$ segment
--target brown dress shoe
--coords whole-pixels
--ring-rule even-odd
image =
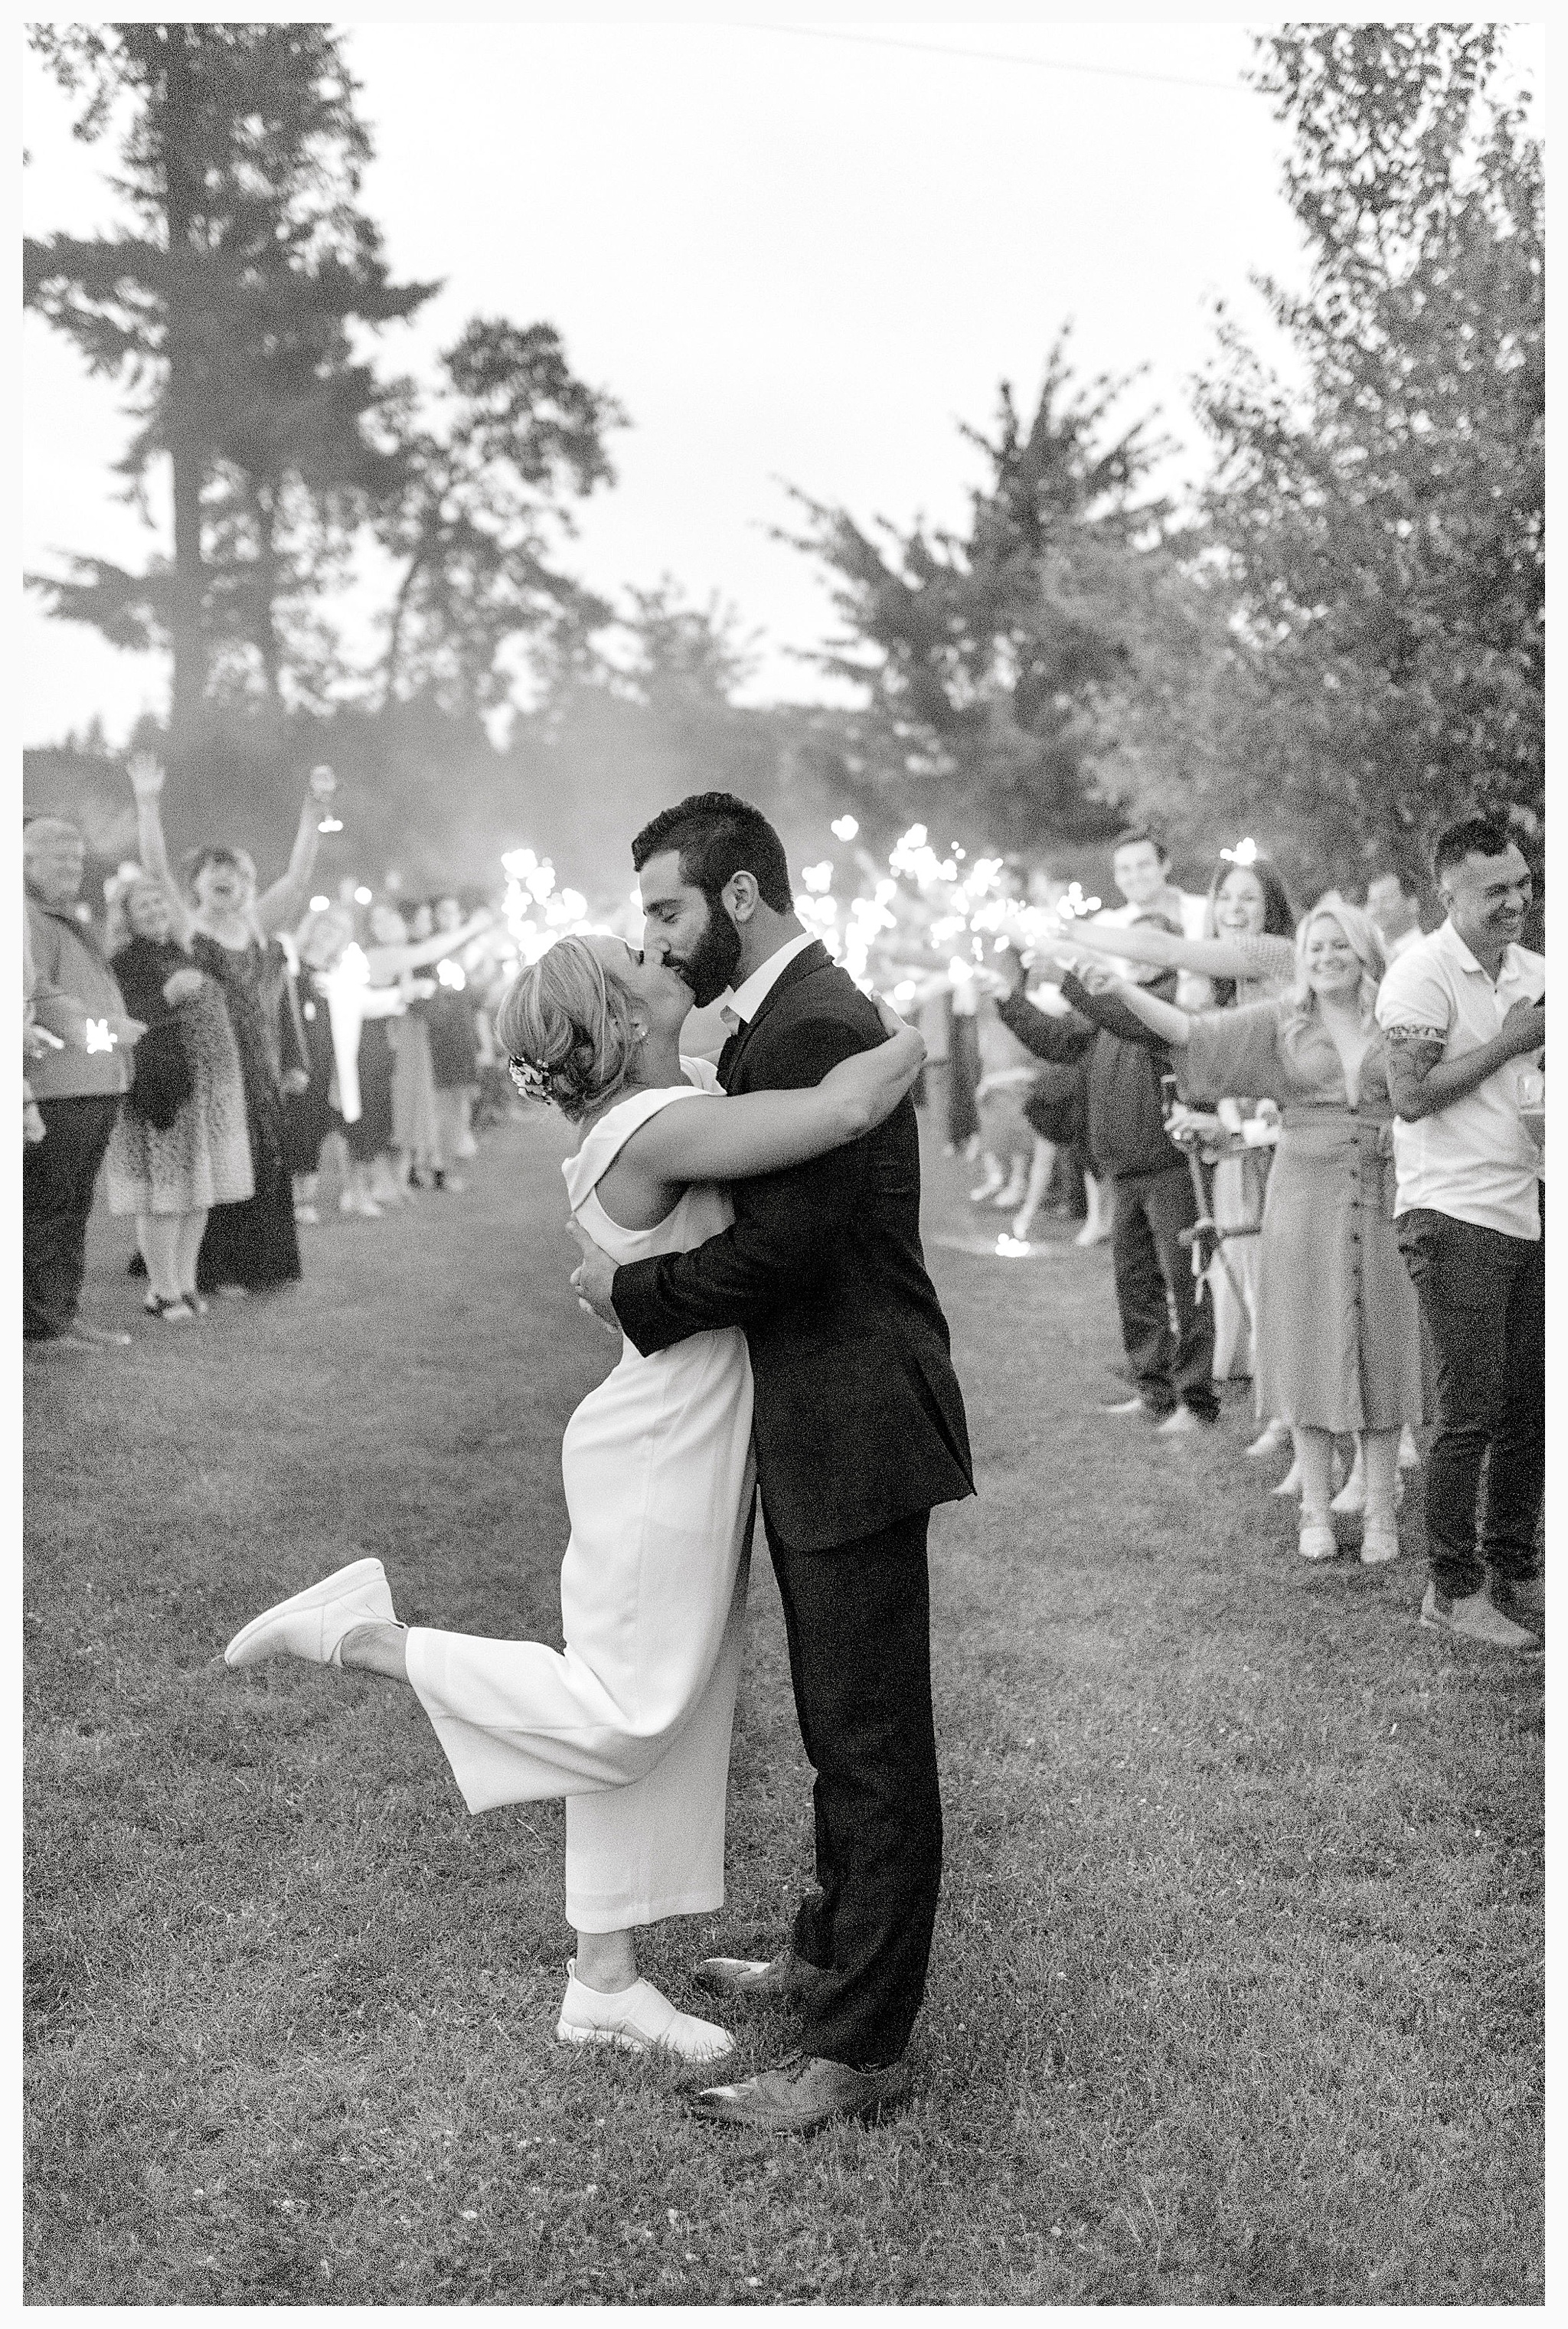
[[[861,2069],[822,2058],[795,2057],[775,2069],[761,2072],[735,2085],[710,2087],[685,2099],[685,2107],[693,2117],[771,2135],[808,2135],[838,2119],[877,2120],[905,2099],[911,2089],[911,2076],[902,2062]]]
[[[696,1985],[712,1994],[732,1998],[752,1997],[763,2001],[783,2002],[807,1994],[823,1979],[824,1970],[798,1957],[789,1948],[770,1962],[722,1957],[704,1958],[694,1970]]]

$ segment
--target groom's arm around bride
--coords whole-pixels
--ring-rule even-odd
[[[746,1331],[755,1381],[755,1442],[761,1506],[784,1608],[792,1676],[804,1744],[814,1767],[817,1885],[795,1920],[794,1953],[821,1974],[801,1997],[805,2055],[858,2067],[897,2062],[921,2004],[940,1879],[940,1815],[930,1703],[926,1541],[930,1507],[973,1493],[966,1420],[945,1320],[921,1250],[918,1127],[907,1098],[874,1133],[806,1165],[733,1185],[734,1225],[698,1248],[618,1268],[609,1292],[628,1338],[646,1354],[701,1332],[738,1325]],[[758,812],[724,796],[702,796],[657,819],[635,846],[653,943],[664,914],[671,963],[724,961],[740,1021],[718,1066],[731,1094],[811,1086],[842,1059],[883,1040],[875,1008],[794,921],[781,844]]]

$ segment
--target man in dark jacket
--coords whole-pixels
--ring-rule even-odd
[[[65,818],[38,815],[24,820],[23,857],[35,1016],[60,1040],[34,1061],[29,1081],[44,1127],[43,1137],[24,1150],[23,1202],[24,1335],[28,1349],[41,1353],[129,1346],[128,1334],[89,1323],[78,1315],[85,1272],[85,1242],[97,1178],[128,1080],[128,1063],[143,1026],[128,1016],[122,993],[90,930],[75,912],[87,855],[81,834]]]
[[[1062,1064],[1086,1059],[1085,1143],[1095,1173],[1111,1178],[1114,1189],[1112,1253],[1124,1347],[1138,1386],[1136,1395],[1109,1411],[1156,1415],[1161,1436],[1173,1436],[1214,1421],[1219,1405],[1212,1379],[1214,1339],[1212,1310],[1192,1272],[1191,1249],[1179,1241],[1199,1217],[1190,1169],[1166,1132],[1160,1082],[1169,1057],[1113,995],[1092,993],[1072,971],[1061,982],[1072,1012],[1058,1019],[1040,1011],[1023,995],[1024,963],[1015,955],[1010,992],[998,998],[998,1015],[1035,1056]],[[1132,973],[1164,1000],[1174,1000],[1177,974],[1136,965]],[[1182,935],[1163,914],[1145,914],[1138,921]]]
[[[801,2057],[733,2087],[708,2089],[690,2105],[697,2115],[778,2133],[807,2132],[838,2117],[874,2117],[908,2089],[902,2057],[921,2001],[940,1883],[941,1829],[930,1694],[927,1537],[931,1507],[973,1493],[967,1427],[944,1315],[922,1260],[917,1119],[907,1098],[877,1131],[808,1164],[734,1185],[734,1226],[694,1250],[619,1268],[590,1248],[576,1282],[644,1354],[721,1326],[745,1328],[755,1381],[754,1437],[761,1507],[781,1596],[801,1737],[815,1770],[817,1888],[799,1908],[789,1950],[771,1962],[708,1959],[699,1977],[724,1995],[791,1996],[801,2011]],[[750,804],[719,793],[691,797],[655,819],[633,843],[647,922],[646,947],[686,978],[698,1005],[729,996],[719,1079],[731,1093],[811,1087],[841,1060],[883,1040],[875,1009],[795,919],[787,859],[777,834]]]

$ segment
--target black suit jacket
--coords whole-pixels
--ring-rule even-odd
[[[973,1493],[964,1402],[951,1365],[948,1325],[924,1264],[919,1231],[920,1166],[915,1112],[908,1097],[882,1126],[864,1138],[799,1167],[733,1183],[734,1226],[689,1252],[621,1266],[613,1281],[613,1306],[638,1350],[652,1353],[700,1332],[739,1325],[747,1335],[756,1385],[754,1435],[762,1506],[771,1532],[795,1550],[821,1551],[874,1532],[903,1516]],[[749,1025],[728,1042],[719,1062],[720,1080],[732,1093],[812,1087],[839,1061],[884,1040],[874,1007],[816,942],[788,964]]]

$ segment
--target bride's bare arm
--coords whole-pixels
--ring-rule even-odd
[[[884,1120],[911,1089],[926,1057],[924,1042],[916,1030],[902,1023],[887,1005],[878,1004],[883,1024],[892,1031],[883,1044],[842,1060],[814,1087],[730,1097],[704,1097],[661,1110],[628,1140],[622,1155],[666,1185],[760,1176],[809,1161],[860,1137]]]

